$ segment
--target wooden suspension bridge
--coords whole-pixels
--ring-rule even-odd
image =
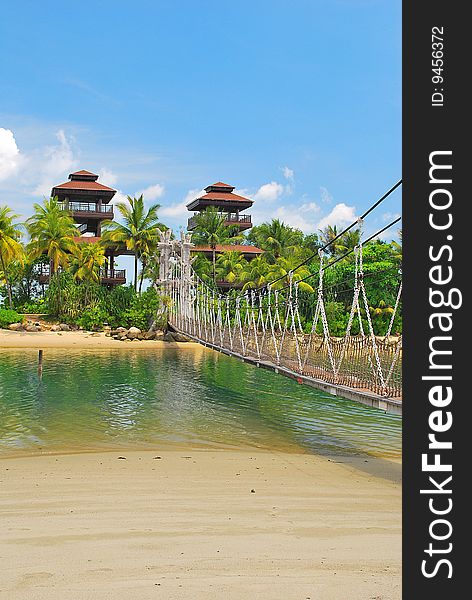
[[[182,233],[180,240],[172,240],[170,230],[161,234],[159,283],[162,291],[170,298],[169,323],[173,329],[208,347],[252,364],[290,377],[304,384],[396,414],[402,414],[402,337],[392,334],[392,326],[401,301],[401,283],[386,335],[380,337],[374,334],[363,276],[362,243],[355,250],[355,274],[352,305],[345,334],[341,337],[331,336],[325,306],[323,279],[325,269],[323,251],[319,254],[320,262],[314,319],[310,332],[303,331],[298,306],[298,283],[289,273],[289,284],[281,290],[269,285],[262,289],[240,292],[235,296],[220,294],[200,279],[192,266],[191,251],[191,235]],[[352,325],[356,319],[359,324],[359,335],[352,335]],[[367,329],[364,324],[360,314],[366,315]]]

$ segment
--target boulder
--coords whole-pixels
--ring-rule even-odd
[[[37,332],[41,331],[41,328],[33,324],[30,324],[25,327],[25,331],[30,332]]]
[[[163,336],[163,338],[162,339],[167,342],[174,342],[175,340],[172,333],[168,332]]]
[[[9,330],[16,331],[20,331],[24,330],[24,328],[21,322],[17,322],[19,323],[14,323],[9,325],[8,328]]]
[[[148,330],[144,335],[144,339],[147,340],[154,340],[156,337],[156,332],[151,330]]]
[[[60,326],[61,331],[70,331],[71,329],[69,325],[64,323],[63,322]]]
[[[129,331],[125,328],[120,326],[121,327],[117,327],[115,331],[118,333],[123,334],[127,333]]]
[[[131,327],[128,331],[127,333],[127,337],[130,339],[136,339],[141,334],[141,330],[139,328],[135,327]]]
[[[190,340],[186,336],[180,333],[174,332],[173,331],[172,336],[175,342],[187,342]]]
[[[57,332],[62,330],[60,325],[59,324],[56,324],[52,325],[50,330],[54,332]]]
[[[126,334],[124,335],[119,336],[119,339],[122,341],[127,341],[128,339]]]

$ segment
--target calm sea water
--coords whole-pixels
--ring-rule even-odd
[[[110,448],[147,448],[158,449],[160,445],[173,443],[206,447],[250,447],[311,452],[337,456],[361,456],[367,454],[396,459],[401,455],[401,419],[344,399],[337,398],[298,384],[286,378],[202,348],[178,349],[98,351],[45,350],[42,379],[37,374],[37,350],[0,351],[0,454],[86,450]]]

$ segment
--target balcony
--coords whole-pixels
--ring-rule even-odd
[[[121,285],[126,283],[126,270],[118,269],[105,269],[103,267],[100,271],[100,283],[104,285]],[[49,264],[39,264],[39,270],[37,274],[39,283],[44,285],[49,283],[50,277],[50,269]]]
[[[237,226],[241,230],[248,229],[252,227],[251,215],[238,215],[234,213],[220,213],[220,217],[224,217],[225,221],[224,222],[226,226]],[[197,215],[189,218],[188,223],[187,229],[190,231],[194,229],[197,225]]]
[[[101,269],[100,274],[100,283],[104,285],[120,285],[126,283],[126,270],[110,269]]]
[[[100,204],[93,202],[80,202],[72,201],[68,203],[60,203],[61,210],[67,210],[75,217],[103,219],[113,219],[114,215],[113,206],[105,204]]]

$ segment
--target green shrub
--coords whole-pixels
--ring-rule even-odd
[[[23,321],[23,317],[14,310],[8,309],[0,309],[0,328],[7,328],[11,324]]]
[[[47,313],[47,306],[44,299],[40,299],[36,301],[26,302],[16,308],[20,313],[27,314],[36,314]]]
[[[108,323],[109,316],[98,306],[92,306],[92,307],[85,309],[82,314],[75,322],[82,328],[88,330],[95,330],[102,329],[105,323]]]

